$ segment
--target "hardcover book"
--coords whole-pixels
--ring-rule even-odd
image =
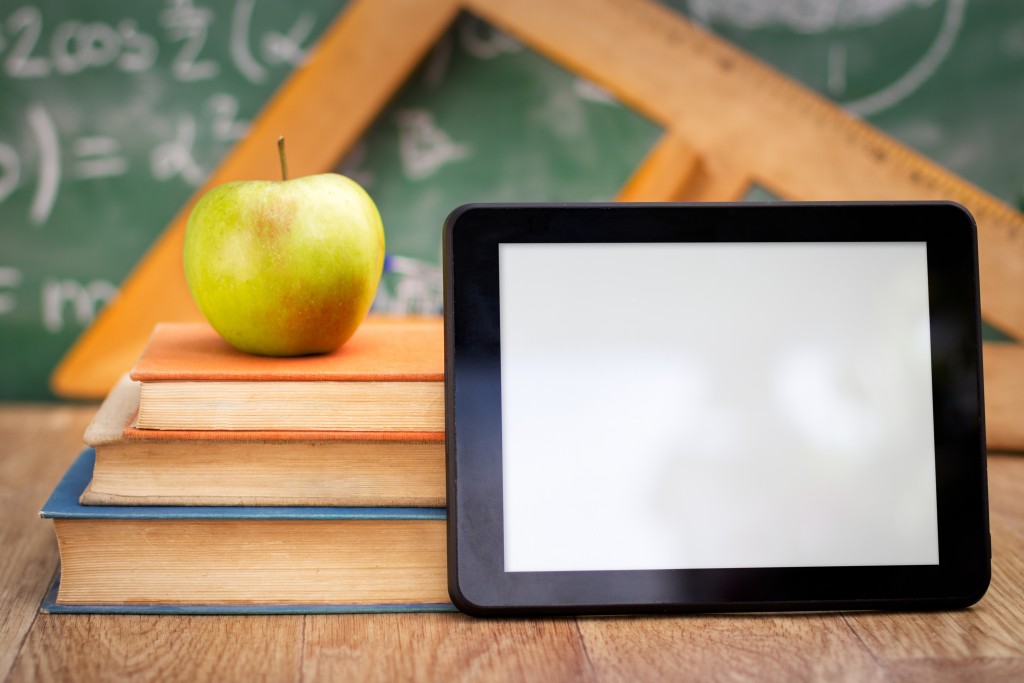
[[[125,377],[110,393],[86,431],[85,443],[95,448],[96,460],[92,480],[80,498],[83,505],[344,506],[389,506],[440,507],[445,504],[444,432],[234,431],[177,431],[137,429],[132,423],[139,407],[139,384]]]
[[[94,451],[88,448],[79,456],[41,510],[40,516],[54,520],[62,568],[52,611],[149,611],[212,612],[450,610],[446,579],[445,514],[444,508],[248,507],[83,507],[78,501],[93,473]]]
[[[388,431],[435,432],[444,430],[443,324],[439,318],[390,319],[369,317],[347,343],[331,354],[285,358],[256,356],[233,349],[206,323],[158,324],[130,376],[141,383],[140,405],[135,426],[140,429],[197,430],[293,430],[375,432]]]

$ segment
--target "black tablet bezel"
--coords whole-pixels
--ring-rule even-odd
[[[566,614],[847,609],[930,609],[968,606],[981,598],[991,580],[984,434],[976,227],[970,214],[958,204],[943,202],[874,203],[466,205],[451,213],[444,228],[445,341],[449,592],[455,605],[474,615]],[[940,561],[938,565],[536,572],[504,572],[498,247],[502,243],[780,242],[880,242],[919,241],[927,244]]]

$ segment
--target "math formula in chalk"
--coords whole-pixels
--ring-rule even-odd
[[[122,176],[131,171],[146,173],[159,182],[179,177],[190,186],[199,186],[211,169],[200,164],[194,153],[200,126],[205,127],[215,141],[229,143],[239,139],[247,130],[248,122],[237,118],[238,102],[232,94],[216,93],[208,99],[198,113],[181,112],[173,120],[173,138],[154,141],[143,168],[132,169],[132,164],[122,147],[122,142],[113,134],[94,134],[80,129],[71,133],[60,131],[55,114],[42,103],[29,103],[24,109],[24,122],[28,135],[16,140],[5,141],[0,138],[0,205],[19,188],[32,193],[26,216],[32,226],[42,226],[48,221],[58,199],[61,185],[65,183],[93,181]]]
[[[263,0],[154,0],[142,4],[107,0],[12,0],[0,3],[0,398],[47,398],[47,376],[67,348],[119,293],[118,288],[174,216],[250,128],[250,122],[283,82],[308,57],[315,42],[350,0],[302,0],[296,4]]]
[[[292,26],[287,31],[267,30],[254,37],[252,23],[257,0],[236,0],[228,17],[222,17],[213,8],[188,0],[171,0],[159,11],[157,19],[158,31],[150,32],[142,29],[138,18],[126,17],[101,21],[73,19],[64,19],[49,25],[42,10],[35,5],[25,5],[12,11],[0,22],[0,49],[3,55],[3,70],[6,77],[20,79],[46,78],[54,75],[71,76],[89,69],[114,69],[128,73],[144,72],[154,67],[161,53],[170,53],[171,74],[175,79],[187,82],[214,78],[220,73],[221,62],[205,53],[217,22],[229,21],[229,59],[231,66],[252,83],[262,83],[267,77],[267,67],[283,64],[297,65],[305,58],[307,42],[316,25],[315,15],[307,11],[299,12]],[[226,3],[217,3],[219,11]]]
[[[0,208],[20,194],[20,218],[30,227],[47,225],[67,185],[100,181],[140,173],[156,182],[179,181],[191,188],[199,186],[229,147],[246,133],[249,121],[239,112],[263,101],[273,85],[304,60],[317,31],[333,17],[334,7],[323,13],[308,8],[292,9],[282,18],[280,9],[257,26],[258,0],[239,0],[207,4],[190,0],[168,0],[145,15],[109,14],[100,19],[67,16],[74,4],[66,2],[62,12],[46,6],[59,3],[25,4],[0,14],[0,90],[6,95],[0,105]],[[94,83],[103,91],[117,89],[119,100],[94,102]],[[116,12],[132,8],[123,4]]]

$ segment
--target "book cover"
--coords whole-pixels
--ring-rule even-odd
[[[444,427],[443,324],[439,318],[395,319],[369,318],[349,341],[334,353],[290,358],[272,358],[243,353],[232,348],[206,324],[159,324],[130,374],[132,379],[141,382],[140,405],[135,427],[142,429],[198,430],[291,430],[375,432],[402,431],[441,431]]]
[[[329,611],[449,610],[446,575],[445,510],[441,508],[263,507],[82,506],[78,500],[92,475],[94,452],[88,448],[81,453],[39,513],[54,523],[61,559],[60,578],[49,611],[122,611],[182,613],[247,613]]]
[[[444,382],[443,348],[443,321],[438,317],[408,318],[368,317],[348,342],[332,353],[297,357],[271,357],[248,354],[234,349],[206,323],[161,323],[156,326],[148,343],[130,373],[133,380],[144,382],[170,381],[297,381]]]
[[[110,393],[85,432],[85,443],[95,448],[96,459],[92,480],[79,500],[83,505],[324,506],[383,506],[440,507],[445,504],[444,432],[240,431],[179,431],[138,429],[132,424],[139,405],[139,383],[125,376]]]

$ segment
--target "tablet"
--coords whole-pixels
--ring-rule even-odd
[[[967,606],[982,598],[990,578],[990,554],[986,487],[976,229],[969,212],[953,203],[470,205],[455,210],[444,232],[449,590],[456,607],[475,615],[854,609],[923,609]]]

